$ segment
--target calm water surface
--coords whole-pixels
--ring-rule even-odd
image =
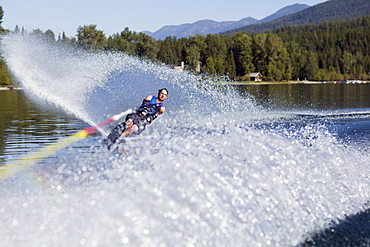
[[[353,109],[370,108],[370,84],[287,84],[279,84],[275,85],[245,85],[237,86],[241,93],[247,93],[253,95],[258,103],[270,107],[278,109],[285,109],[289,110],[296,109],[326,110],[345,109]]]
[[[74,133],[85,125],[79,120],[71,116],[51,105],[47,105],[41,102],[38,103],[26,96],[24,92],[20,90],[0,90],[0,160],[2,164],[8,161],[8,160],[38,149]]]

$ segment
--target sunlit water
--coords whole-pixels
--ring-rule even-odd
[[[100,133],[78,142],[1,182],[0,215],[1,246],[239,246],[294,246],[333,223],[364,210],[369,199],[369,157],[366,138],[353,141],[344,129],[346,121],[369,121],[370,109],[314,111],[280,110],[260,105],[253,97],[240,95],[236,88],[224,86],[214,87],[212,83],[186,73],[179,73],[134,57],[113,53],[100,53],[90,54],[44,42],[30,36],[5,36],[2,42],[2,53],[10,69],[27,94],[41,106],[58,108],[93,126],[119,112],[138,106],[145,96],[165,87],[170,91],[166,103],[167,112],[139,136],[126,139],[122,152],[114,153],[108,151],[102,141],[114,124],[103,129]]]

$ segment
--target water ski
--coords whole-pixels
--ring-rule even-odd
[[[126,130],[127,126],[125,122],[123,122],[121,123],[115,127],[112,131],[108,136],[106,140],[106,144],[107,144],[109,151],[113,145],[116,144],[120,143],[124,140],[121,138],[120,138],[125,130]]]

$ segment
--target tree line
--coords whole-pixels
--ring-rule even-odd
[[[370,34],[369,30],[370,16],[365,16],[353,21],[329,22],[321,24],[289,27],[285,27],[258,34],[249,34],[242,32],[235,33],[228,35],[219,35],[213,34],[192,36],[185,38],[168,37],[163,40],[156,40],[148,35],[131,31],[127,28],[107,38],[102,30],[98,30],[96,25],[87,25],[78,27],[76,38],[69,38],[63,33],[56,38],[51,29],[44,32],[37,30],[32,31],[31,35],[38,35],[44,37],[47,41],[71,45],[79,49],[84,49],[91,52],[106,51],[122,52],[168,65],[178,65],[184,61],[187,70],[199,74],[226,76],[232,80],[243,80],[247,79],[246,75],[253,72],[258,72],[262,74],[264,80],[271,81],[294,80],[341,80],[346,78],[351,79],[370,80]],[[27,32],[17,26],[13,32]]]
[[[288,51],[292,54],[298,54],[292,64],[294,69],[301,68],[306,77],[318,80],[335,80],[342,78],[368,80],[370,79],[370,31],[370,16],[365,16],[356,20],[350,21],[344,21],[302,26],[298,27],[286,27],[274,30],[274,33],[279,36],[284,43],[288,45]],[[306,63],[305,69],[301,66]]]
[[[5,85],[3,86],[8,86],[13,85],[13,82],[12,77],[8,70],[4,61],[0,55],[0,86]],[[0,6],[0,34],[1,34],[7,31],[2,27],[2,21],[4,14],[4,12],[2,6]]]
[[[182,61],[186,64],[188,69],[196,73],[202,73],[214,75],[225,75],[234,80],[244,80],[246,75],[253,72],[260,72],[265,80],[274,80],[274,81],[303,79],[314,80],[341,80],[346,78],[351,79],[370,80],[370,74],[370,19],[368,15],[352,21],[344,21],[326,22],[321,24],[283,27],[267,32],[256,34],[249,34],[242,32],[225,35],[208,34],[191,36],[187,38],[168,37],[163,40],[156,40],[146,34],[133,32],[126,28],[121,32],[105,38],[103,31],[97,30],[95,25],[79,27],[77,31],[77,39],[73,41],[65,37],[59,37],[60,42],[71,43],[91,51],[101,50],[112,51],[120,51],[154,61],[171,65],[179,65]]]

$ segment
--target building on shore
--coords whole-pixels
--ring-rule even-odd
[[[246,74],[245,77],[246,77],[248,81],[262,81],[262,77],[264,77],[258,72],[253,72],[255,73]]]

